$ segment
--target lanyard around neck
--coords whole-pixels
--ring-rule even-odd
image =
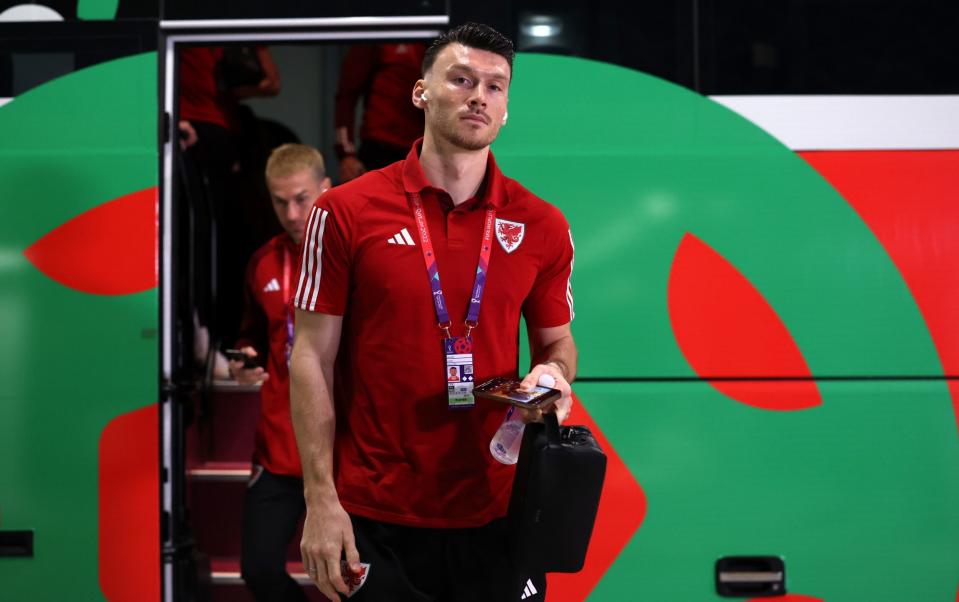
[[[283,296],[283,302],[286,309],[285,313],[287,336],[287,360],[289,361],[290,351],[294,336],[294,322],[292,313],[290,291],[291,293],[291,283],[292,261],[291,252],[288,246],[284,244],[282,248],[283,263],[282,286],[281,293]]]
[[[438,270],[436,258],[430,236],[423,203],[418,193],[407,193],[409,198],[419,234],[424,262],[430,283],[439,327],[449,339],[451,324]],[[478,263],[466,322],[466,336],[469,336],[471,331],[478,326],[478,319],[488,271],[492,245],[493,227],[495,219],[495,208],[489,207],[486,211],[483,234]]]

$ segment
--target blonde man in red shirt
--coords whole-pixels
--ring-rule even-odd
[[[261,404],[255,439],[252,475],[245,494],[242,530],[241,575],[258,601],[307,601],[304,591],[286,572],[286,551],[304,511],[302,471],[290,417],[289,364],[294,326],[290,302],[295,284],[298,253],[307,218],[316,199],[330,187],[322,155],[314,148],[299,144],[287,144],[274,149],[266,163],[265,175],[272,205],[284,232],[270,240],[252,255],[246,271],[244,313],[236,346],[263,364],[255,368],[244,368],[244,362],[230,361],[231,374],[242,384],[260,384]]]

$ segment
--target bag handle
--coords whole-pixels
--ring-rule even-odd
[[[549,447],[559,447],[561,444],[561,434],[557,416],[555,412],[550,412],[545,414],[544,415],[544,420],[547,439],[547,443]]]

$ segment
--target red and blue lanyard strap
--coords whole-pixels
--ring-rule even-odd
[[[408,193],[421,242],[421,249],[432,292],[439,327],[447,338],[451,338],[451,323],[440,279],[436,258],[430,236],[423,204],[418,193]],[[483,234],[478,263],[467,316],[465,321],[467,338],[478,325],[478,319],[488,271],[492,245],[493,228],[496,213],[494,207],[489,207],[486,211]]]
[[[482,241],[468,312],[465,322],[465,336],[454,338],[451,334],[451,323],[445,296],[443,292],[436,259],[422,201],[417,193],[408,193],[420,238],[423,257],[431,288],[438,325],[445,336],[443,340],[446,362],[448,405],[449,409],[469,409],[474,403],[472,394],[474,373],[471,332],[478,326],[479,314],[487,277],[492,246],[493,227],[495,220],[495,208],[489,207],[486,212]]]

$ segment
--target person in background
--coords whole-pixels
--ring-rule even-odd
[[[253,468],[244,501],[242,530],[241,575],[258,601],[305,601],[303,589],[286,572],[286,551],[304,511],[302,470],[290,419],[289,364],[293,333],[293,317],[289,304],[294,291],[298,247],[303,236],[307,217],[316,199],[330,187],[322,156],[315,148],[299,144],[286,144],[274,149],[267,162],[265,174],[273,208],[284,231],[266,243],[251,258],[246,271],[243,319],[236,347],[263,364],[255,368],[244,368],[244,362],[230,361],[230,371],[240,384],[260,384],[261,409],[255,437]]]
[[[342,63],[335,101],[335,148],[340,164],[339,183],[351,180],[368,170],[377,169],[404,158],[412,142],[423,134],[423,113],[408,102],[409,91],[420,75],[420,69],[426,46],[421,43],[378,44],[356,45],[349,49]],[[355,146],[355,118],[358,102],[362,99],[364,105],[359,148]]]
[[[206,307],[205,299],[200,301],[199,319],[220,340],[231,340],[235,335],[242,311],[237,301],[241,298],[243,267],[255,244],[248,245],[243,213],[235,207],[241,195],[237,182],[241,155],[238,143],[238,101],[245,98],[276,96],[280,90],[280,75],[268,49],[262,46],[250,48],[242,55],[237,47],[229,51],[219,46],[186,47],[179,54],[178,74],[179,78],[178,125],[185,157],[191,164],[191,173],[198,174],[189,183],[187,192],[198,206],[202,198],[207,198],[217,225],[216,248],[211,250],[215,254],[217,303],[215,307]],[[245,72],[234,57],[246,56],[248,64]],[[245,80],[234,75],[243,72],[259,81]],[[210,282],[209,274],[198,273],[200,282]],[[240,262],[234,260],[242,248]]]

